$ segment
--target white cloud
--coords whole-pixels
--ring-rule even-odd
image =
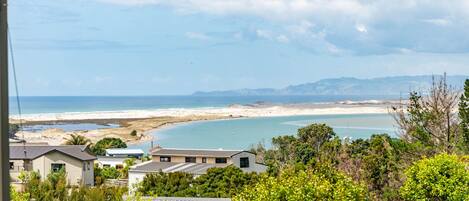
[[[186,31],[185,36],[190,39],[203,40],[209,40],[210,38],[210,37],[203,33],[197,32],[187,32]]]
[[[269,1],[263,0],[100,0],[105,2],[126,5],[133,5],[137,6],[148,5],[159,5],[172,7],[181,12],[186,13],[200,12],[223,15],[236,14],[247,14],[260,16],[275,19],[281,19],[302,18],[314,15],[320,15],[324,13],[336,13],[342,15],[354,15],[359,16],[367,13],[367,7],[358,0],[335,0],[331,1],[327,0],[273,0]]]
[[[427,19],[422,21],[435,25],[440,26],[446,26],[451,24],[451,21],[446,19],[441,19],[441,18],[439,19]]]
[[[469,41],[467,37],[469,33],[469,1],[465,0],[441,1],[414,0],[267,0],[97,0],[127,6],[136,6],[155,5],[170,8],[183,15],[189,15],[195,13],[202,13],[210,15],[237,16],[250,16],[265,20],[274,27],[254,28],[254,35],[257,37],[283,43],[287,42],[302,48],[314,49],[314,52],[347,52],[359,54],[377,54],[400,53],[404,50],[415,52],[450,53],[459,52],[469,52]],[[186,36],[194,39],[207,40],[208,36],[198,33],[188,32]],[[243,40],[250,37],[240,32],[233,35],[235,39]],[[426,37],[421,37],[424,32]]]
[[[356,27],[356,30],[362,33],[367,33],[368,31],[365,25],[361,24],[356,24],[355,29]]]
[[[283,35],[280,35],[276,37],[276,40],[279,42],[284,43],[288,43],[289,42],[289,38],[287,36]]]

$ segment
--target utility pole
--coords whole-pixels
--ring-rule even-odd
[[[6,201],[10,200],[9,195],[9,189],[10,185],[9,178],[10,177],[9,172],[9,114],[8,75],[8,35],[7,12],[7,0],[0,0],[0,183],[0,197],[1,201]]]

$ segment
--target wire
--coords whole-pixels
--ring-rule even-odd
[[[20,98],[18,83],[18,82],[15,63],[14,54],[13,48],[11,35],[9,27],[7,28],[8,32],[8,39],[11,58],[12,67],[14,80],[15,85],[16,99],[18,112],[19,118],[19,125],[20,123],[19,129],[21,129],[23,125],[22,122],[22,112]]]
[[[16,68],[15,63],[13,47],[11,34],[9,26],[7,24],[7,29],[9,48],[10,52],[11,60],[12,67],[14,80],[15,86],[16,98],[18,113],[19,118],[19,122],[18,131],[22,131],[23,125],[22,112],[20,98],[18,83]],[[24,138],[24,132],[21,132],[22,136],[23,151],[26,157],[27,154],[25,144],[26,142]]]

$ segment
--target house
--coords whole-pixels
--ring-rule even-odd
[[[143,158],[144,154],[143,150],[139,149],[106,149],[106,153],[105,156],[97,156],[97,162],[98,166],[102,168],[105,167],[113,167],[117,169],[122,169],[125,165],[125,161],[128,159],[133,158],[137,159],[137,163],[138,162]]]
[[[195,177],[205,173],[210,168],[218,167],[221,168],[233,165],[239,168],[245,172],[255,172],[260,173],[266,171],[267,167],[262,164],[256,163],[256,154],[247,151],[237,150],[226,150],[218,149],[220,150],[208,149],[181,149],[159,148],[151,151],[152,160],[131,167],[129,171],[129,189],[134,188],[132,187],[142,181],[146,174],[157,172],[185,172],[193,174]]]
[[[95,156],[90,154],[85,146],[77,145],[51,146],[47,145],[21,144],[10,144],[10,175],[13,181],[18,181],[19,174],[23,171],[35,171],[39,173],[42,179],[47,178],[48,174],[64,169],[66,172],[68,185],[94,185],[94,176],[93,163],[96,158]]]
[[[106,149],[105,151],[105,155],[111,157],[129,158],[133,158],[140,159],[144,156],[144,151],[140,149],[135,149],[119,148],[115,148],[113,149]]]

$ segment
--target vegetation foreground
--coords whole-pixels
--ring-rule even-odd
[[[392,113],[401,132],[398,138],[393,138],[386,134],[376,134],[367,139],[340,139],[330,127],[324,124],[314,124],[299,129],[296,135],[279,136],[272,139],[272,149],[266,149],[261,143],[250,150],[258,155],[258,161],[269,165],[268,173],[263,174],[248,174],[235,167],[219,168],[210,169],[206,174],[195,178],[190,174],[178,172],[172,173],[156,173],[147,175],[139,186],[134,187],[134,196],[128,200],[139,200],[141,196],[208,197],[229,197],[237,201],[259,200],[458,200],[469,200],[469,80],[466,80],[464,91],[460,94],[449,86],[448,87],[444,78],[436,81],[425,96],[415,92],[410,93],[409,100],[392,108]],[[68,188],[61,172],[49,175],[45,181],[41,181],[33,172],[24,177],[27,193],[20,194],[12,191],[13,200],[122,200],[127,189],[102,185],[94,187],[82,187]],[[100,145],[96,147],[97,152],[101,151]]]

